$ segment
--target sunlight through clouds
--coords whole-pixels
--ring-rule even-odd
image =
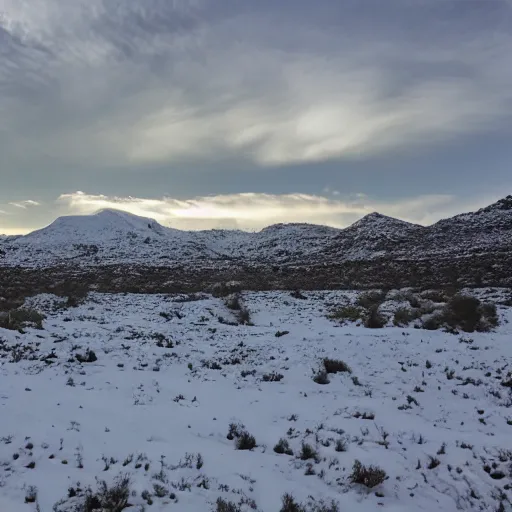
[[[167,197],[159,199],[150,199],[89,194],[81,192],[60,195],[58,202],[66,208],[68,214],[90,214],[102,209],[109,208],[123,210],[140,216],[153,218],[163,224],[174,228],[187,229],[236,228],[246,230],[258,230],[275,223],[290,223],[294,222],[320,224],[341,228],[349,225],[361,217],[375,211],[415,223],[430,224],[445,215],[455,214],[464,207],[462,202],[449,195],[429,195],[388,203],[368,198],[363,195],[357,195],[352,198],[331,198],[323,196],[302,194],[286,194],[282,195],[249,193],[200,197],[184,200]]]

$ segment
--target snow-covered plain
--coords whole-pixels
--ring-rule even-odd
[[[119,474],[129,474],[133,493],[130,510],[202,512],[212,510],[218,496],[242,505],[244,511],[253,503],[260,512],[279,512],[284,492],[305,503],[310,499],[338,502],[340,512],[498,510],[498,506],[511,507],[512,437],[511,388],[502,385],[511,369],[511,310],[500,307],[501,324],[495,332],[459,335],[408,328],[364,329],[353,324],[343,326],[326,318],[330,308],[352,292],[309,292],[306,299],[295,299],[285,292],[243,294],[254,326],[219,323],[219,318],[234,319],[222,300],[207,296],[195,302],[177,302],[175,296],[90,294],[87,302],[74,309],[55,308],[52,296],[40,296],[29,300],[47,314],[43,330],[27,329],[25,333],[0,329],[0,511],[5,512],[53,511],[54,504],[67,496],[69,487],[96,488],[96,478],[111,483]],[[371,490],[349,482],[354,460],[384,468],[389,478]],[[330,375],[330,384],[319,385],[311,379],[325,357],[344,360],[353,371]],[[226,439],[230,423],[241,423],[256,438],[257,448],[237,451],[234,440]],[[318,451],[318,461],[298,459],[303,441]],[[295,456],[274,453],[273,447],[282,437],[288,440]],[[93,350],[98,360],[80,364],[75,356],[88,350]],[[59,504],[55,511],[72,511],[76,497]],[[37,503],[23,503],[32,486],[37,487]],[[279,382],[265,382],[262,377],[273,372],[284,375]],[[151,506],[140,495],[145,489],[153,495]],[[336,440],[346,441],[346,451],[336,451]],[[154,484],[165,490],[163,498],[156,497]],[[276,338],[276,331],[290,331]]]

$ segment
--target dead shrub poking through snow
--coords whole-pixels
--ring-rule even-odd
[[[214,512],[242,512],[242,510],[241,506],[233,502],[224,500],[223,498],[219,497],[215,503]]]
[[[385,293],[378,291],[370,291],[362,293],[357,299],[355,303],[359,306],[369,310],[370,309],[381,304],[385,301],[386,295]]]
[[[327,503],[322,500],[317,501],[310,497],[307,504],[297,503],[291,494],[286,493],[282,498],[282,504],[280,512],[340,512],[339,505],[334,501]]]
[[[227,439],[231,440],[235,439],[235,445],[237,450],[252,450],[257,446],[256,442],[255,437],[248,432],[245,428],[243,424],[230,423],[229,427],[229,431],[227,435]]]
[[[385,317],[380,313],[379,306],[378,304],[374,304],[369,310],[364,323],[365,327],[373,329],[378,328],[382,328],[386,325],[387,321]]]
[[[43,325],[44,315],[33,309],[20,308],[3,313],[0,313],[0,328],[3,328],[11,330],[19,330],[28,327],[33,327],[37,329],[43,329]]]
[[[364,310],[358,306],[348,305],[334,310],[330,313],[329,318],[333,320],[356,322],[360,320],[364,317]]]
[[[326,385],[330,383],[327,372],[323,370],[319,371],[313,375],[313,381],[318,384],[322,385]]]
[[[120,474],[114,481],[110,488],[105,481],[98,481],[98,487],[95,492],[89,488],[84,492],[80,491],[80,495],[76,490],[69,494],[69,498],[56,503],[53,508],[54,512],[65,512],[72,510],[75,512],[96,512],[100,511],[111,512],[121,512],[130,507],[129,501],[130,493],[130,477],[126,474]],[[73,509],[69,508],[70,503],[69,499],[73,500]]]
[[[376,466],[366,466],[362,464],[359,460],[355,460],[353,467],[352,472],[349,478],[352,483],[359,484],[363,485],[369,488],[375,487],[383,482],[386,478],[386,474],[384,470]]]
[[[293,453],[292,449],[290,448],[288,440],[281,438],[278,442],[274,447],[273,449],[275,453],[280,454],[286,454],[291,456]]]
[[[326,373],[331,374],[335,374],[341,372],[353,373],[350,366],[342,360],[337,360],[328,358],[324,358],[323,363],[324,368]]]

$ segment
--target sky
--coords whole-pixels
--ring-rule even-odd
[[[422,224],[487,205],[512,191],[512,0],[17,0],[0,0],[0,234],[18,234],[42,227],[60,215],[89,214],[101,208],[118,208],[153,218],[166,225],[183,229],[232,228],[255,230],[276,222],[308,222],[344,227],[372,210]]]

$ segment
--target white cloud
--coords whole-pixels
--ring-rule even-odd
[[[40,204],[39,202],[32,200],[25,200],[17,202],[13,202],[7,203],[10,205],[18,208],[25,209],[29,207],[39,206]]]
[[[248,193],[199,197],[183,200],[172,198],[151,199],[87,194],[82,191],[69,194],[60,195],[59,202],[68,213],[89,214],[104,208],[113,208],[127,211],[137,215],[153,218],[165,225],[181,229],[237,228],[247,230],[256,230],[275,223],[304,222],[327,225],[335,227],[345,227],[364,215],[375,211],[412,222],[427,224],[448,216],[482,206],[489,203],[483,200],[469,204],[449,195],[427,195],[409,199],[388,202],[376,201],[361,194],[347,198],[335,198],[316,195],[298,194],[288,194],[280,195]]]
[[[24,235],[34,230],[26,227],[6,227],[0,226],[0,234],[3,235]]]

